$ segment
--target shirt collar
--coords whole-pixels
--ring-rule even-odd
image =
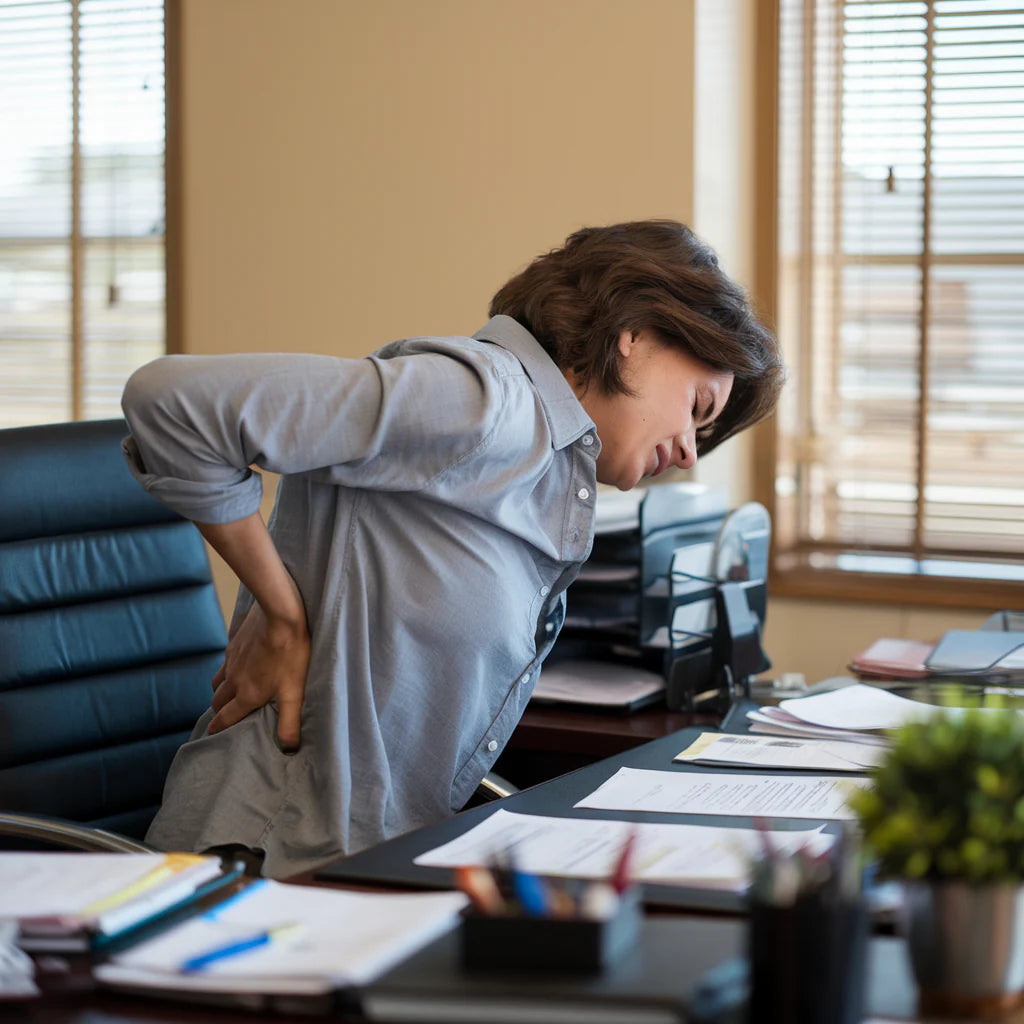
[[[474,335],[476,339],[494,343],[509,351],[520,361],[540,396],[555,448],[562,449],[576,440],[586,432],[594,429],[594,424],[582,406],[562,372],[533,335],[513,318],[501,314],[494,317]]]

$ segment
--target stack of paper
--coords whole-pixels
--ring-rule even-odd
[[[19,946],[34,950],[84,950],[100,941],[120,934],[168,910],[204,895],[225,876],[219,858],[192,854],[126,854],[35,852],[0,852],[0,917],[19,921]]]
[[[780,701],[778,707],[765,706],[747,713],[752,732],[797,737],[853,741],[861,744],[886,745],[888,741],[885,732],[911,722],[925,719],[944,709],[900,696],[889,691],[863,684],[855,684],[825,693]]]
[[[452,927],[468,899],[460,892],[397,894],[360,893],[260,880],[212,909],[118,955],[94,971],[96,978],[106,985],[155,993],[175,992],[312,996],[365,983]]]

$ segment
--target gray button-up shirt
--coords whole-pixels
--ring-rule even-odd
[[[394,343],[361,360],[290,354],[161,358],[136,372],[126,388],[123,405],[132,435],[124,444],[130,467],[145,488],[183,515],[199,522],[231,522],[258,510],[262,483],[252,464],[282,474],[269,527],[279,552],[303,595],[311,631],[312,654],[303,708],[301,750],[288,756],[276,747],[276,710],[271,704],[220,734],[207,736],[208,711],[174,760],[159,813],[146,839],[159,848],[196,849],[236,842],[266,851],[264,873],[279,877],[306,870],[413,828],[436,821],[461,808],[505,744],[525,708],[542,662],[561,626],[565,592],[592,543],[598,442],[591,422],[563,375],[529,332],[509,317],[497,316],[473,338],[416,338]],[[253,601],[243,587],[234,613],[237,622]]]

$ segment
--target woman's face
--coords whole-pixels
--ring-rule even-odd
[[[607,394],[594,384],[584,391],[570,379],[584,408],[595,423],[602,446],[597,463],[597,480],[626,491],[645,478],[657,476],[670,466],[689,468],[696,464],[696,430],[714,421],[724,408],[732,389],[733,375],[716,371],[680,350],[665,345],[650,331],[622,332],[618,345],[622,360],[622,377],[633,394]]]

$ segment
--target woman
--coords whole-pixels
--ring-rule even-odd
[[[627,489],[674,466],[692,468],[698,456],[772,411],[783,374],[775,340],[753,315],[741,290],[723,274],[713,253],[680,223],[648,221],[581,230],[507,283],[492,300],[490,322],[472,338],[419,338],[396,342],[363,359],[286,355],[167,357],[140,369],[129,382],[122,402],[131,432],[124,448],[134,474],[150,492],[193,521],[242,580],[224,664],[214,679],[214,704],[176,756],[148,841],[160,849],[203,849],[238,844],[261,853],[268,876],[291,876],[461,809],[497,757],[520,717],[563,617],[564,593],[591,548],[596,483]],[[282,474],[268,530],[259,514],[260,482],[251,464]]]

